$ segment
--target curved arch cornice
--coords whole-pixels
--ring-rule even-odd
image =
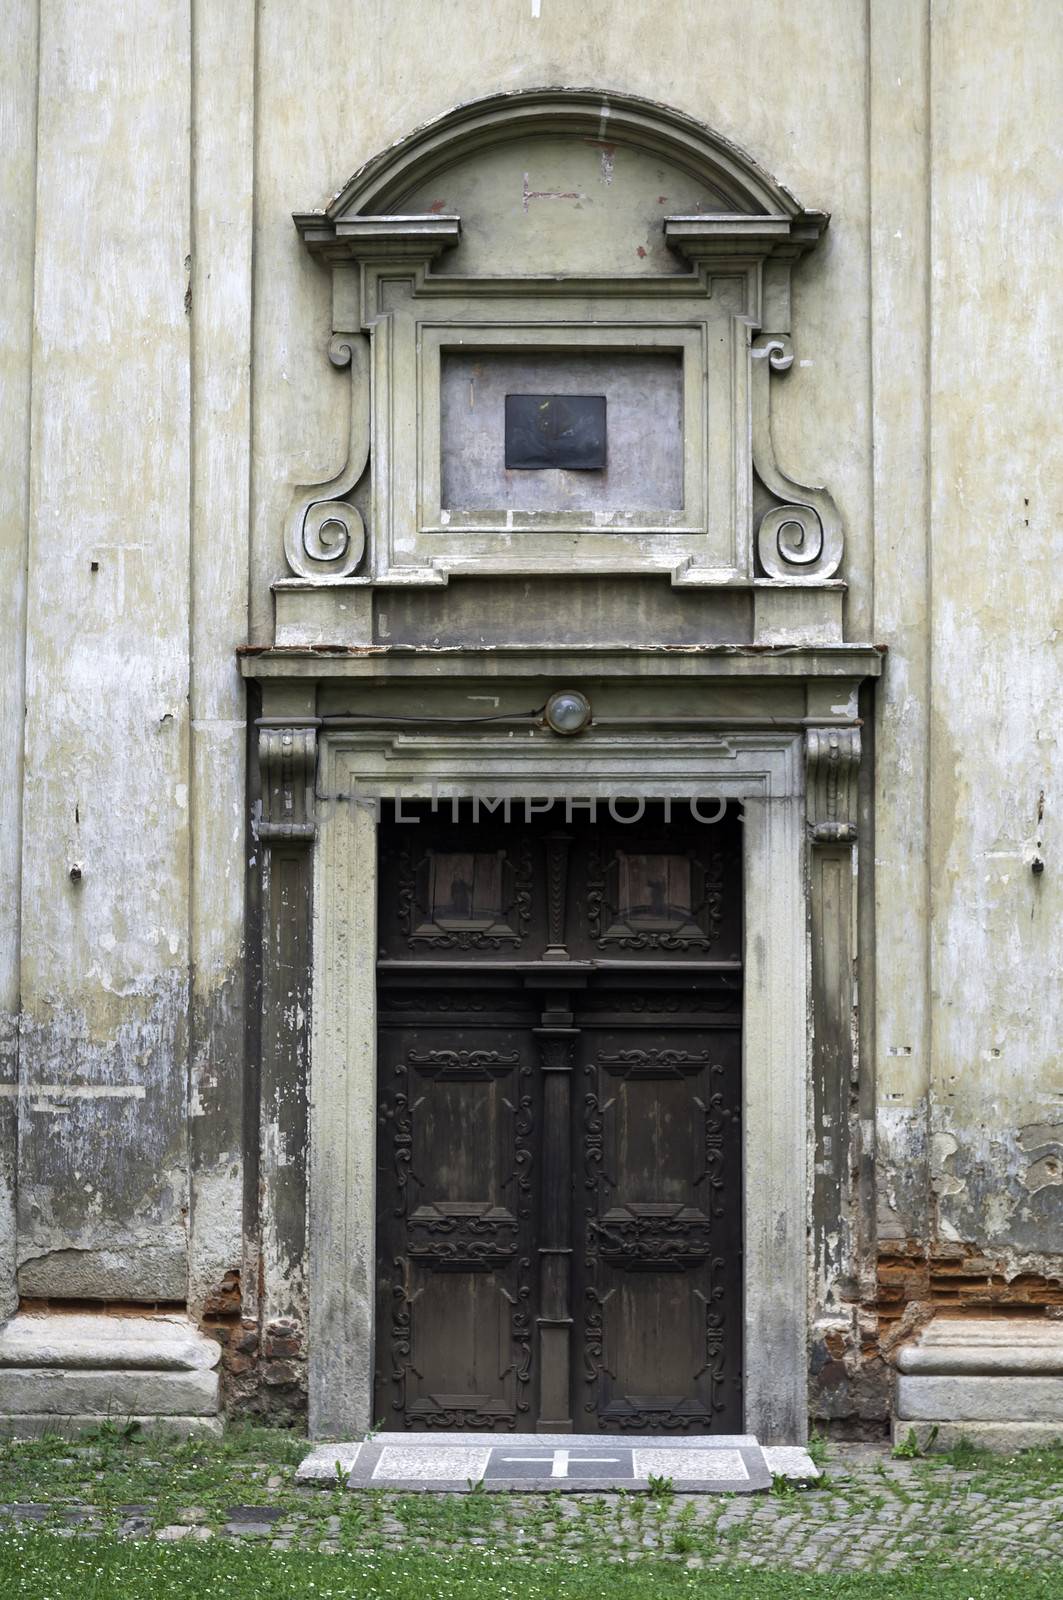
[[[738,146],[691,117],[671,107],[633,95],[588,88],[550,87],[501,93],[460,105],[422,126],[363,164],[322,211],[303,215],[331,220],[388,214],[415,188],[476,151],[529,136],[570,135],[631,145],[670,162],[719,191],[735,213],[812,219],[793,195]]]

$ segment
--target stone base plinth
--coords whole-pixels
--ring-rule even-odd
[[[920,1449],[929,1452],[947,1451],[962,1443],[981,1449],[1004,1453],[1052,1445],[1063,1441],[1063,1428],[1058,1424],[1040,1424],[1028,1422],[1003,1422],[989,1423],[974,1421],[957,1422],[939,1419],[934,1422],[894,1418],[890,1427],[893,1446],[905,1444],[913,1430]]]
[[[219,1426],[218,1346],[181,1314],[19,1313],[0,1329],[0,1418],[8,1435],[79,1431],[102,1422],[156,1424],[182,1433],[203,1425],[210,1431]]]
[[[906,1441],[912,1428],[923,1448],[948,1449],[963,1439],[981,1447],[1006,1451],[1046,1444],[1063,1437],[1063,1322],[1045,1318],[952,1319],[939,1317],[897,1354],[893,1430],[894,1443]]]
[[[97,1414],[56,1415],[51,1413],[27,1414],[0,1416],[0,1438],[23,1440],[37,1439],[46,1435],[75,1439],[81,1434],[94,1432],[106,1424],[121,1426],[134,1423],[138,1435],[176,1436],[180,1438],[202,1435],[220,1437],[224,1430],[220,1416],[117,1416],[113,1413]]]

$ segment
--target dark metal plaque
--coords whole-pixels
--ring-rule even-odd
[[[526,470],[556,469],[575,470],[597,470],[606,466],[606,397],[591,395],[513,395],[505,397],[505,465],[507,469]]]

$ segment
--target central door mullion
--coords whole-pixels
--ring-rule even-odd
[[[548,994],[541,1025],[535,1029],[542,1079],[542,1142],[539,1261],[540,1295],[538,1324],[539,1340],[540,1403],[536,1430],[545,1433],[572,1431],[571,1398],[571,1352],[572,1330],[571,1283],[571,1080],[578,1029],[574,1028],[567,994]]]

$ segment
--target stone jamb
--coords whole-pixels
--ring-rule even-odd
[[[309,1229],[309,1395],[311,1436],[351,1438],[371,1427],[375,1230],[376,799],[436,794],[443,798],[482,793],[553,797],[625,794],[680,798],[710,793],[744,802],[745,966],[743,1054],[746,1429],[764,1442],[804,1440],[807,1421],[807,1164],[809,1055],[803,738],[801,733],[766,730],[719,736],[642,732],[593,734],[568,744],[539,733],[517,746],[507,736],[373,730],[323,732],[314,899]]]

